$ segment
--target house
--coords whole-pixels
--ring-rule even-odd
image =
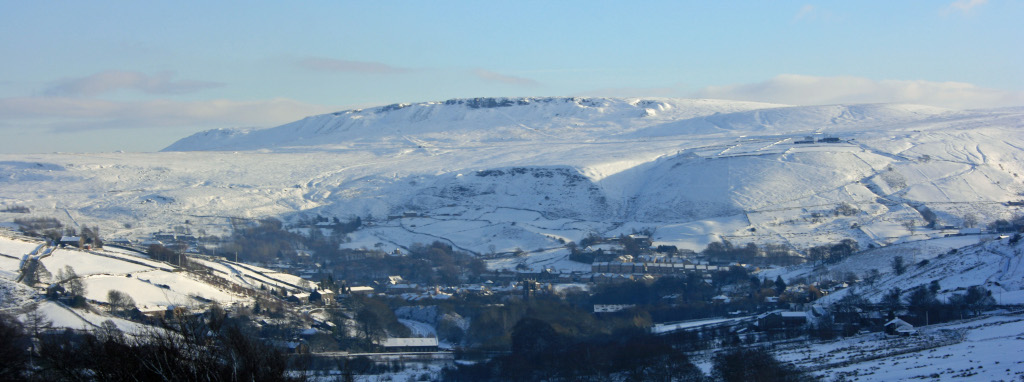
[[[311,293],[295,293],[285,298],[285,300],[294,303],[299,304],[308,303]]]
[[[309,354],[310,350],[309,345],[302,341],[294,342],[296,341],[290,341],[285,344],[285,348],[287,349],[288,353],[295,354]]]
[[[58,242],[58,245],[63,246],[69,245],[71,246],[80,247],[82,242],[82,238],[78,236],[62,236]]]
[[[982,232],[981,228],[972,227],[970,228],[961,228],[958,232],[959,235],[980,235]]]
[[[884,332],[889,335],[907,336],[916,335],[917,331],[914,326],[898,318],[896,318],[884,324]]]
[[[804,326],[807,322],[807,313],[802,311],[782,311],[781,314],[782,319],[785,324],[785,326],[789,327]]]
[[[422,290],[418,284],[406,284],[401,284],[387,285],[385,288],[385,293],[392,295],[407,293],[421,292]]]
[[[310,352],[309,345],[303,340],[295,339],[291,341],[274,341],[270,343],[278,348],[282,350],[287,354],[307,354]]]
[[[47,298],[54,299],[65,295],[66,290],[63,286],[58,283],[54,283],[49,285],[46,289],[46,294]]]
[[[156,319],[163,318],[166,313],[166,307],[156,306],[150,306],[146,305],[138,308],[144,316]]]
[[[175,305],[168,305],[164,310],[164,319],[173,319],[183,317],[191,313],[187,306]]]
[[[309,294],[308,301],[309,303],[314,304],[323,304],[324,300],[324,299],[321,293],[315,289]]]
[[[807,313],[802,311],[774,311],[762,315],[758,317],[757,326],[762,330],[779,330],[803,327],[807,322]]]
[[[434,352],[438,351],[438,338],[431,337],[427,338],[387,338],[382,345],[384,348],[385,352]]]
[[[319,291],[322,296],[322,300],[324,305],[333,305],[333,304],[336,300],[336,294],[332,291],[328,289],[326,290]]]
[[[348,288],[348,292],[351,294],[366,294],[375,292],[374,288],[367,286],[354,286]]]
[[[618,312],[623,310],[632,308],[636,306],[635,304],[595,304],[593,309],[594,313],[611,313]]]

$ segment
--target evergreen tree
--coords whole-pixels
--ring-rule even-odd
[[[906,270],[906,265],[902,256],[895,256],[892,261],[892,268],[897,275],[902,275]]]
[[[787,285],[781,277],[781,275],[778,275],[774,283],[774,287],[776,291],[780,294],[781,294],[786,291]]]

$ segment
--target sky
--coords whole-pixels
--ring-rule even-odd
[[[271,127],[316,114],[380,105],[478,97],[573,96],[714,98],[802,105],[848,103],[901,102],[960,109],[1024,106],[1024,0],[1005,0],[808,2],[804,1],[445,1],[149,1],[69,2],[0,0],[0,153],[156,151],[192,133],[215,128]]]

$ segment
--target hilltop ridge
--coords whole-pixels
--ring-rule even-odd
[[[488,141],[554,139],[595,139],[607,137],[662,123],[710,115],[784,106],[764,103],[712,100],[669,99],[553,97],[525,98],[488,98],[454,99],[440,102],[404,103],[365,109],[349,110],[314,116],[269,129],[217,129],[198,133],[170,145],[164,151],[226,150],[249,150],[384,141],[410,136],[460,141]]]

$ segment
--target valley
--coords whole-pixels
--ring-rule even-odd
[[[711,100],[578,98],[479,98],[395,105],[314,116],[270,129],[217,129],[189,136],[156,153],[100,153],[0,154],[0,278],[3,288],[0,310],[22,319],[43,311],[55,328],[98,330],[108,320],[126,334],[172,329],[175,316],[211,320],[222,312],[253,338],[264,340],[289,354],[313,354],[307,370],[342,373],[355,371],[330,364],[338,358],[368,363],[356,375],[475,380],[483,370],[509,370],[510,365],[535,364],[535,372],[590,373],[557,356],[573,346],[593,346],[590,363],[628,348],[630,341],[657,343],[650,353],[637,352],[636,364],[599,371],[613,380],[676,373],[710,375],[743,343],[781,363],[778,370],[826,380],[887,379],[875,373],[887,362],[908,366],[890,379],[1009,378],[1024,370],[1004,357],[987,356],[1011,374],[962,362],[942,368],[939,361],[984,343],[1012,349],[1019,341],[1024,290],[1020,233],[1024,223],[1024,110],[1017,108],[959,111],[899,104],[799,106]],[[382,356],[387,338],[434,337],[433,349],[451,353],[417,366],[397,368]],[[901,317],[922,334],[908,339],[883,334],[886,323]],[[132,309],[119,310],[111,290],[130,296]],[[919,346],[929,335],[943,338],[939,347]],[[528,332],[550,333],[551,342],[537,342]],[[529,381],[536,374],[490,376]],[[657,363],[680,369],[643,369]],[[657,333],[659,325],[680,329]]]

